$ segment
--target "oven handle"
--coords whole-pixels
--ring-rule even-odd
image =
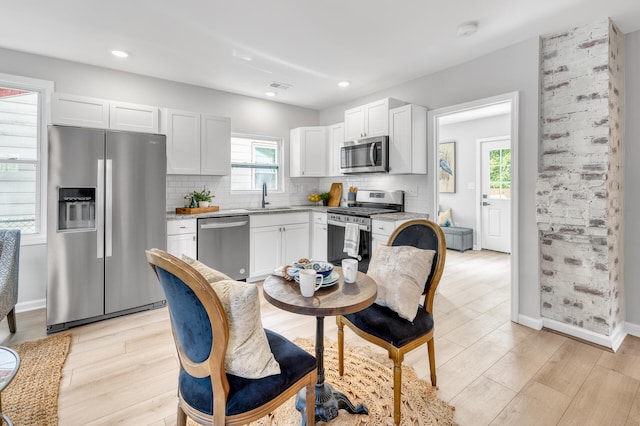
[[[339,227],[344,228],[346,227],[346,223],[332,220],[327,220],[328,225],[338,226]],[[359,224],[358,226],[359,230],[367,232],[370,232],[370,227],[366,225],[363,225]]]

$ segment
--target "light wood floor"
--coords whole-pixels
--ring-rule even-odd
[[[455,420],[462,425],[552,425],[556,424],[597,425],[640,425],[640,339],[628,337],[616,355],[606,350],[546,331],[536,331],[509,322],[509,256],[487,251],[468,251],[463,254],[449,250],[444,275],[434,304],[436,331],[435,341],[439,396],[456,407]],[[59,402],[60,425],[175,425],[177,363],[166,308],[105,321],[72,329],[73,343],[63,373]],[[281,311],[264,302],[261,307],[264,326],[291,338],[302,337],[314,339],[315,319]],[[45,336],[45,319],[43,310],[17,314],[18,332],[11,337],[5,321],[0,322],[0,345],[11,345]],[[424,346],[406,356],[405,364],[413,366],[421,377],[429,381],[428,353]],[[334,318],[325,318],[325,336],[335,341],[337,337]],[[350,345],[365,345],[355,334],[347,333],[346,340]]]

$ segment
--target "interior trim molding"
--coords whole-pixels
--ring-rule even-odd
[[[42,299],[38,299],[21,302],[17,303],[15,307],[16,313],[20,312],[24,312],[31,311],[39,309],[46,309],[46,299]]]
[[[518,316],[518,324],[531,328],[535,330],[541,330],[543,327],[543,323],[542,319],[538,318],[537,319],[529,316],[523,315],[522,314]]]
[[[547,318],[543,318],[542,323],[544,327],[561,333],[587,341],[605,347],[610,348],[615,352],[619,347],[626,336],[625,328],[622,324],[617,327],[612,334],[608,336],[578,327]]]
[[[624,325],[626,333],[636,337],[640,337],[640,325],[627,322],[625,322]]]

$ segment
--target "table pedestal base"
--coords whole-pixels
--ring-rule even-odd
[[[322,421],[327,422],[338,416],[338,409],[344,409],[351,414],[368,414],[368,408],[362,403],[355,406],[351,403],[345,394],[337,391],[328,383],[324,383],[316,384],[315,389],[315,417],[316,421]],[[306,389],[302,389],[297,395],[296,400],[296,409],[302,413],[302,426],[306,424],[305,410],[306,404]]]

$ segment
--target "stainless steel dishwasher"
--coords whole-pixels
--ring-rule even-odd
[[[198,219],[197,238],[197,259],[208,266],[221,272],[236,280],[246,280],[249,275],[249,252],[250,237],[249,216],[228,216]]]

